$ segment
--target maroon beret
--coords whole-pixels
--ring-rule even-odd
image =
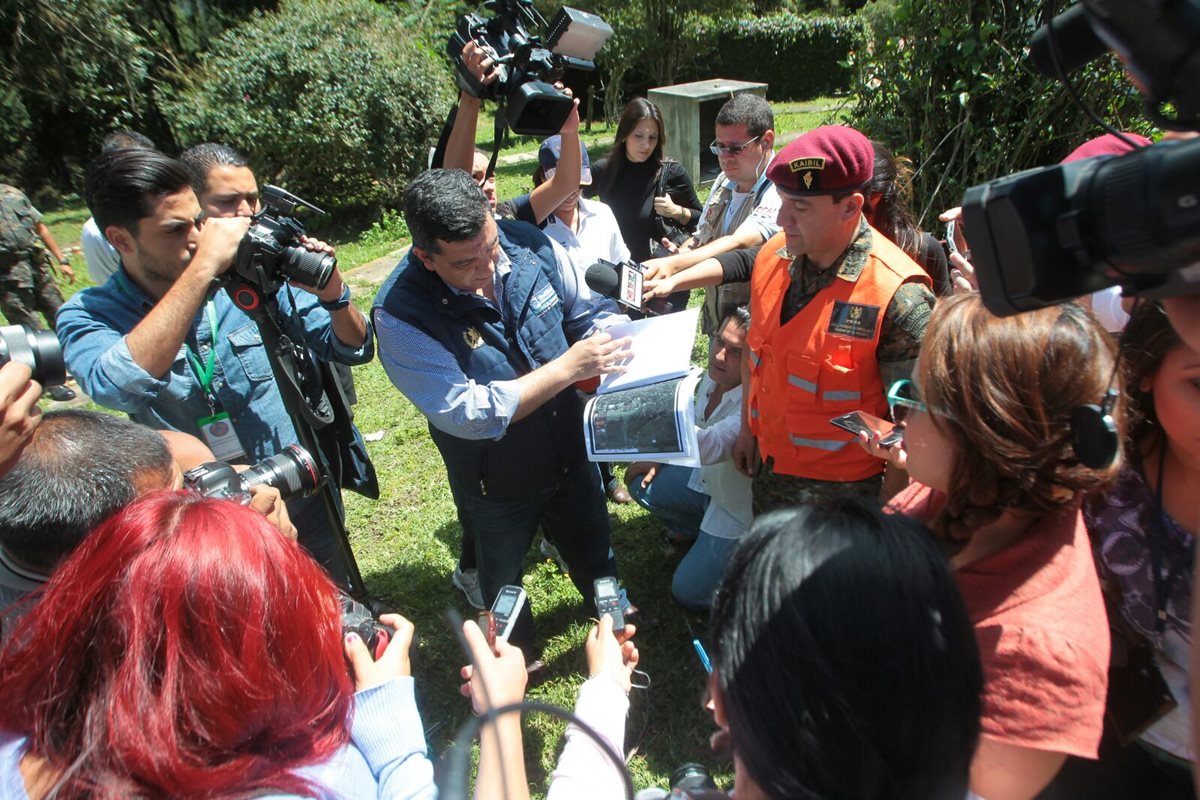
[[[1061,163],[1068,163],[1093,157],[1122,155],[1135,149],[1118,137],[1110,133],[1092,139],[1077,148],[1064,158]],[[1152,144],[1151,140],[1136,133],[1124,132],[1123,136],[1133,142],[1138,148],[1148,146]]]
[[[873,178],[875,151],[869,139],[859,131],[849,127],[832,125],[820,127],[800,136],[782,149],[775,157],[767,172],[768,177],[781,193],[800,194],[827,194],[860,189]]]

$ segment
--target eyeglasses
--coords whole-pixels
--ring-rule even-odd
[[[953,416],[944,410],[936,408],[931,411],[925,402],[921,400],[916,384],[908,379],[901,379],[892,384],[887,394],[887,401],[894,422],[898,424],[907,422],[911,417],[913,412],[919,412],[930,413],[945,419],[954,420]]]
[[[761,138],[761,136],[756,136],[751,139],[741,144],[725,145],[716,140],[710,144],[709,148],[712,154],[719,156],[723,154],[731,156],[738,156],[752,144]]]
[[[892,384],[887,394],[888,405],[894,422],[900,424],[910,418],[913,411],[928,412],[928,406],[920,400],[916,386],[910,379],[901,379]]]

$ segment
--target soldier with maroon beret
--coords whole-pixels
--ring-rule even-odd
[[[781,195],[780,232],[765,243],[754,264],[751,285],[751,323],[744,366],[746,393],[742,430],[733,454],[738,467],[754,478],[754,514],[832,494],[879,494],[883,484],[883,464],[858,446],[854,435],[830,424],[829,420],[857,409],[887,419],[887,390],[894,381],[910,376],[934,302],[928,276],[910,257],[868,224],[863,215],[863,188],[873,175],[874,149],[866,135],[846,126],[824,126],[799,137],[778,154],[767,173]]]

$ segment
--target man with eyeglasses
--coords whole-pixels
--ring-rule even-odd
[[[830,419],[859,410],[883,419],[889,415],[888,388],[911,374],[934,303],[930,278],[911,258],[866,222],[862,189],[874,174],[874,148],[860,131],[840,126],[825,126],[803,135],[783,149],[767,172],[782,198],[778,218],[781,230],[761,247],[751,274],[751,324],[743,367],[743,385],[747,387],[741,430],[733,453],[736,466],[753,479],[754,514],[830,495],[857,494],[878,495],[883,487],[883,464],[857,445],[856,436],[830,424]]]
[[[775,135],[773,113],[766,100],[756,95],[743,94],[732,97],[718,112],[715,124],[716,138],[709,147],[718,158],[722,170],[702,211],[696,233],[676,254],[644,262],[647,280],[665,278],[723,253],[762,244],[779,230],[776,220],[780,199],[767,173],[772,158]],[[719,323],[737,308],[749,302],[749,282],[739,282],[706,289],[705,303],[702,312],[702,331],[709,335],[715,333]]]

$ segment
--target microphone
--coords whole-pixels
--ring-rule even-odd
[[[615,300],[624,306],[652,316],[674,313],[676,310],[670,302],[662,298],[655,298],[646,303],[642,303],[642,275],[640,266],[629,262],[619,265],[600,259],[587,268],[584,278],[587,285],[592,291]]]

